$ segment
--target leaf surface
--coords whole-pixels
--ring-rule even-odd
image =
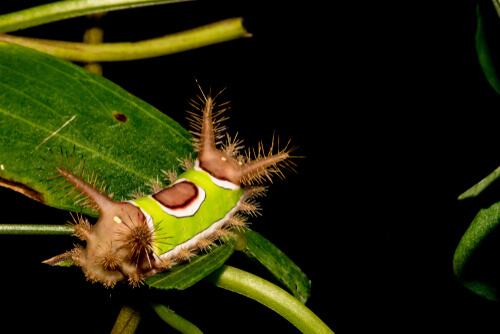
[[[193,258],[188,262],[176,266],[164,273],[158,274],[145,280],[146,284],[154,288],[166,290],[172,289],[183,290],[193,285],[223,265],[226,260],[231,256],[235,248],[236,242],[234,239],[205,254],[199,255]]]
[[[311,284],[304,272],[285,254],[271,242],[255,231],[250,230],[245,233],[247,241],[246,247],[243,252],[248,257],[262,266],[286,289],[295,297],[305,304],[310,295]]]
[[[488,239],[494,239],[495,229],[500,223],[500,202],[498,202],[485,209],[480,210],[465,233],[462,237],[455,251],[453,262],[453,267],[455,275],[468,289],[481,296],[491,300],[499,301],[498,290],[499,280],[497,268],[497,259],[495,256],[497,252],[496,242],[488,242]],[[487,246],[491,244],[494,249],[491,249]]]
[[[491,87],[500,95],[500,74],[498,70],[498,61],[500,54],[500,48],[498,48],[496,38],[500,32],[500,20],[498,17],[494,7],[490,1],[478,1],[476,9],[477,16],[476,45],[476,50],[481,67]]]
[[[50,206],[73,211],[82,210],[68,197],[62,198],[63,192],[54,193],[49,189],[54,182],[42,182],[53,174],[44,170],[53,168],[41,158],[54,162],[54,157],[47,151],[47,147],[53,148],[56,160],[61,160],[61,152],[66,152],[68,162],[72,160],[74,150],[75,167],[83,158],[88,174],[94,172],[107,184],[106,193],[114,193],[114,199],[121,200],[140,189],[148,191],[146,185],[163,170],[179,167],[177,159],[192,155],[191,135],[177,123],[150,105],[137,98],[110,81],[89,72],[71,63],[19,46],[7,43],[0,43],[0,184],[21,192]]]

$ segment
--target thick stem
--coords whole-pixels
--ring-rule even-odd
[[[279,287],[261,278],[249,273],[233,267],[223,265],[222,267],[207,277],[208,281],[219,287],[238,293],[255,300],[275,311],[286,319],[299,329],[302,333],[319,334],[317,333],[333,334],[333,331],[318,317],[309,309],[298,300]]]
[[[0,34],[0,40],[17,44],[31,48],[66,60],[84,62],[104,62],[134,60],[161,56],[180,52],[214,44],[228,41],[243,37],[247,37],[251,36],[243,26],[241,18],[231,18],[181,32],[172,34],[157,38],[136,42],[91,44],[37,39]]]
[[[72,235],[74,232],[74,228],[70,226],[62,225],[30,225],[24,224],[0,224],[0,234],[21,235]]]

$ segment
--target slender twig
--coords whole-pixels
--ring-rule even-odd
[[[70,226],[62,225],[34,225],[28,224],[0,224],[0,235],[4,234],[19,235],[72,235],[74,232],[74,228]]]
[[[175,53],[236,39],[238,38],[251,36],[243,27],[241,18],[231,18],[181,32],[172,34],[157,38],[136,42],[109,43],[93,44],[47,40],[13,36],[5,34],[0,34],[0,41],[5,41],[22,45],[61,58],[72,61],[87,62],[99,62],[120,61],[141,59],[155,57]]]
[[[11,13],[5,14],[0,16],[0,32],[9,32],[70,18],[87,15],[92,13],[152,5],[178,2],[187,0],[69,0],[65,1],[59,1],[26,9]]]
[[[151,305],[154,310],[162,320],[178,331],[185,334],[202,334],[202,331],[198,327],[182,317],[176,313],[166,306],[158,303],[151,303]]]
[[[329,334],[333,334],[332,330],[318,317],[308,308],[298,300],[279,287],[261,278],[242,270],[224,265],[222,267],[207,277],[208,281],[219,287],[238,293],[255,300],[275,311],[286,319],[299,329],[302,333],[316,334],[320,333]]]
[[[118,316],[114,326],[111,331],[111,334],[133,334],[135,333],[141,319],[141,315],[138,310],[128,305],[124,305],[121,310]]]

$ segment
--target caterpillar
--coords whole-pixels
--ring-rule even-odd
[[[87,246],[77,245],[71,250],[43,262],[52,265],[69,260],[81,268],[87,280],[101,283],[106,287],[112,288],[119,282],[127,282],[134,287],[144,284],[144,279],[165,271],[203,251],[209,252],[218,240],[224,240],[233,229],[244,229],[248,226],[247,217],[259,214],[259,206],[254,198],[264,195],[267,189],[262,183],[277,174],[282,177],[281,167],[291,167],[290,154],[293,149],[288,146],[273,153],[274,139],[270,149],[266,153],[261,142],[257,149],[241,154],[242,141],[225,134],[226,127],[221,124],[228,118],[221,115],[229,108],[226,103],[219,104],[215,101],[221,92],[213,97],[202,92],[197,98],[189,101],[194,111],[188,111],[188,119],[194,139],[193,143],[197,156],[195,161],[184,160],[185,171],[177,177],[174,172],[165,172],[171,184],[162,190],[157,184],[152,195],[138,196],[130,200],[121,202],[114,200],[105,193],[105,186],[99,184],[93,172],[85,181],[84,167],[73,168],[74,154],[72,161],[62,153],[60,160],[53,154],[56,163],[52,163],[54,175],[51,180],[62,178],[57,184],[60,189],[70,189],[65,195],[72,195],[79,204],[94,209],[98,214],[98,220],[93,226],[81,213],[73,217],[74,235],[85,242]]]

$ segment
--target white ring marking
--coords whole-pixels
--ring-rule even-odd
[[[164,212],[172,216],[179,218],[193,216],[197,212],[204,201],[206,196],[205,190],[193,183],[187,179],[183,178],[178,180],[174,183],[172,185],[182,182],[187,181],[194,185],[197,189],[198,194],[195,199],[189,204],[185,207],[176,209],[167,208],[154,198],[152,194],[147,196],[158,203],[158,204]]]
[[[221,188],[226,189],[232,190],[236,190],[240,188],[240,186],[233,183],[229,181],[223,180],[216,178],[206,171],[202,169],[199,165],[199,161],[200,160],[196,159],[195,164],[193,168],[194,170],[203,172],[207,174],[211,179],[214,184]]]

